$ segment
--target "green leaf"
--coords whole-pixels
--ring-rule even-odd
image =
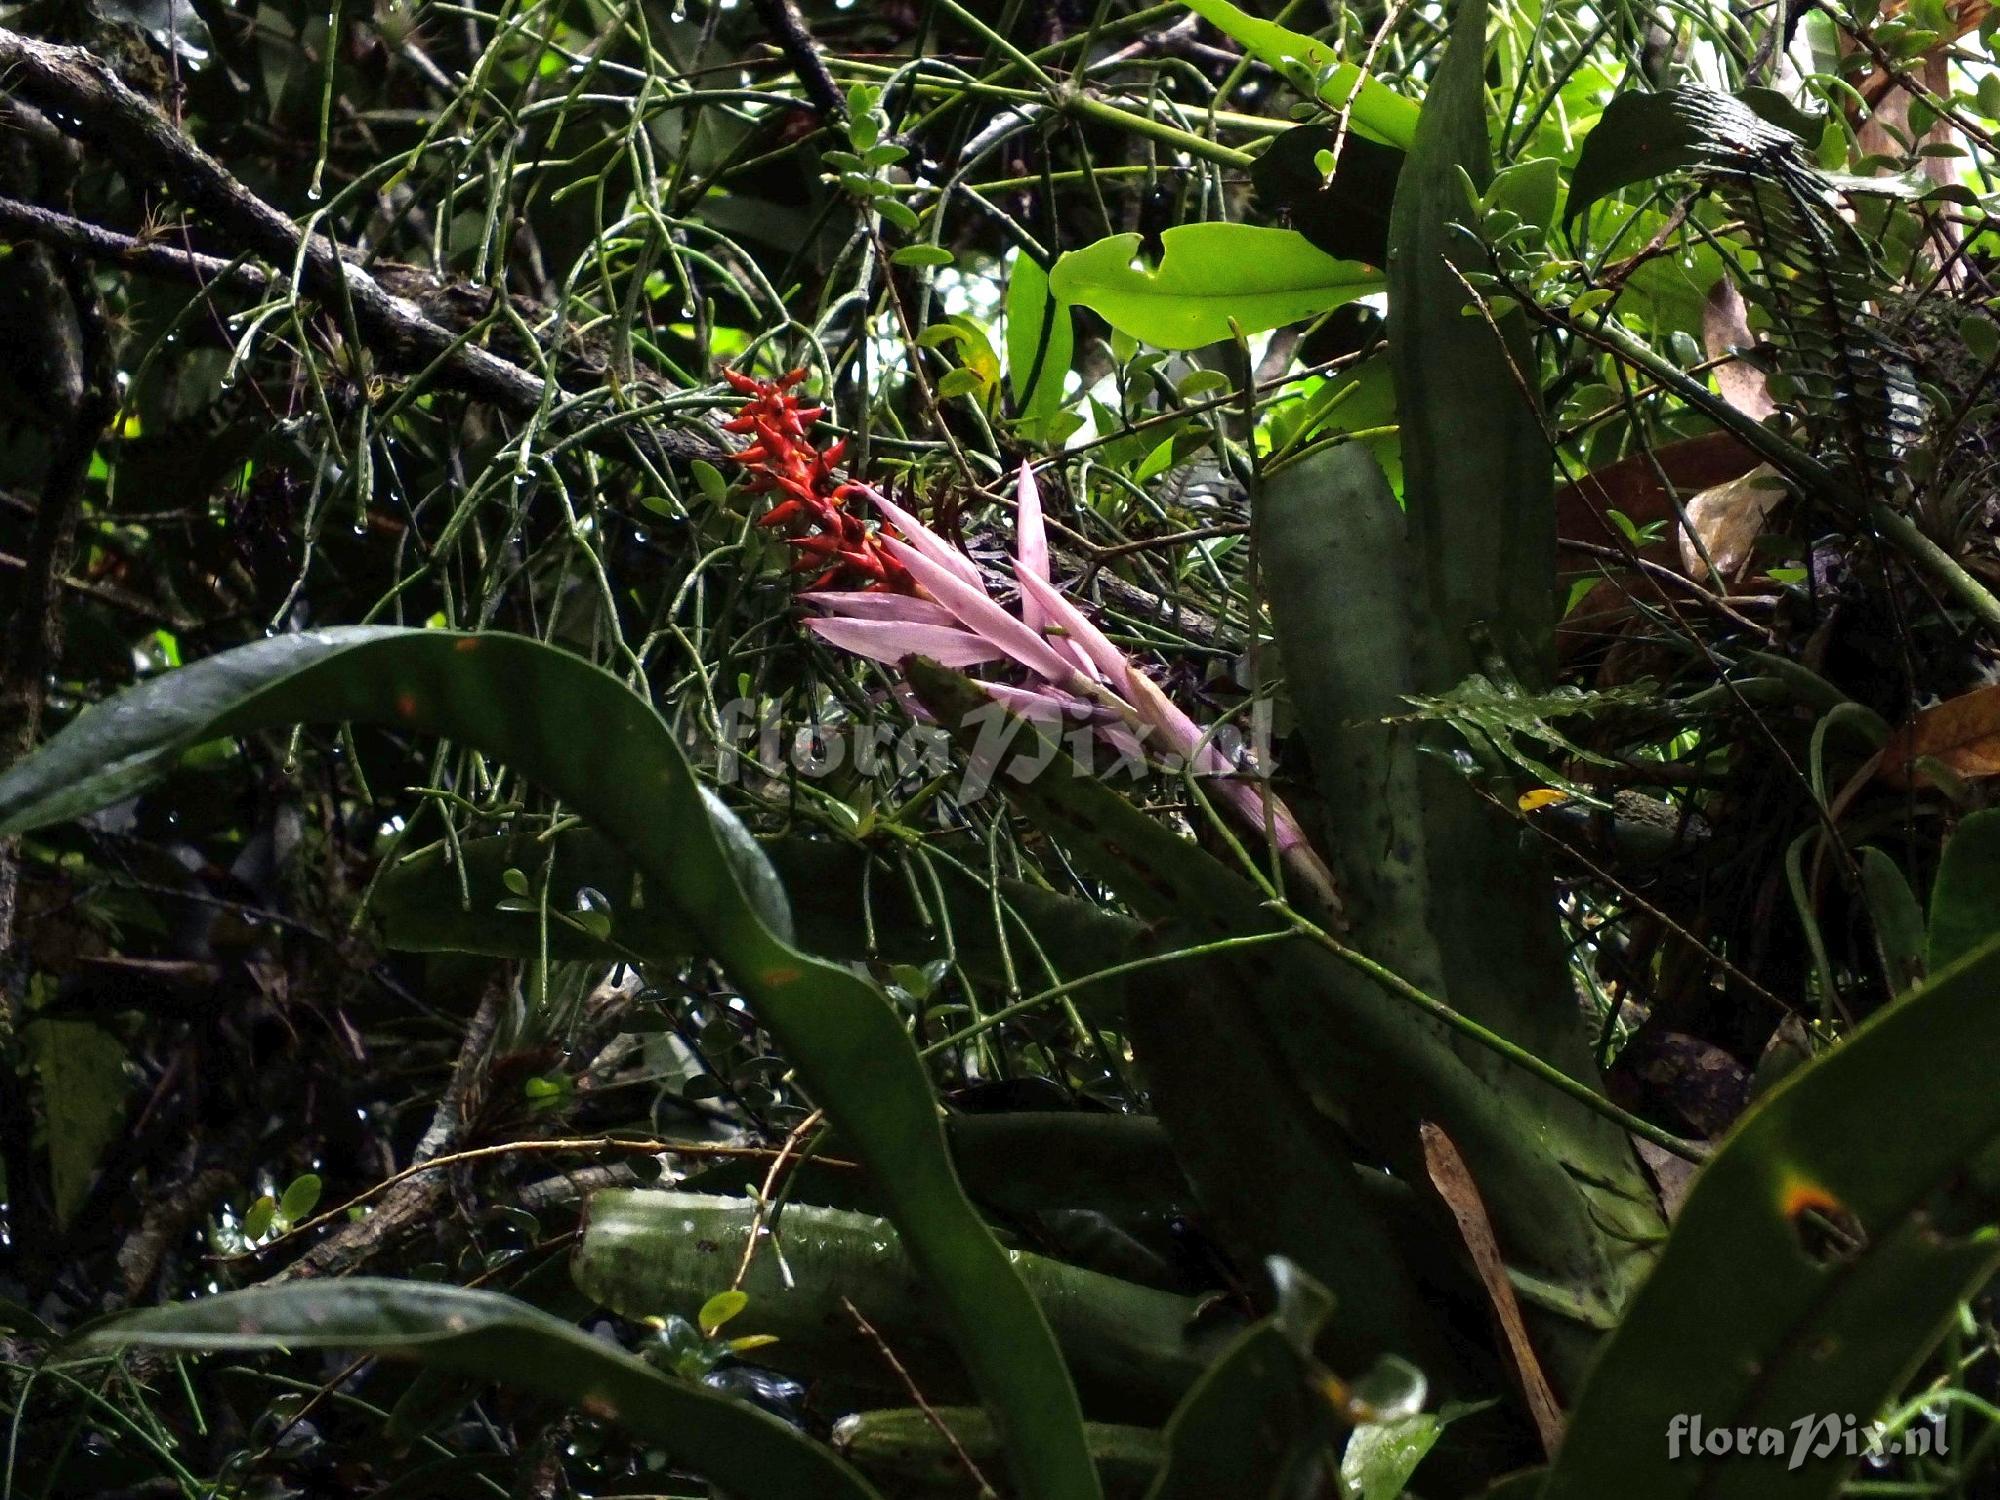
[[[929,244],[907,245],[893,252],[890,258],[894,265],[910,267],[937,267],[953,265],[955,254],[941,246]]]
[[[1340,142],[1339,156],[1329,175],[1319,158],[1330,155],[1339,132],[1331,125],[1309,124],[1292,128],[1277,137],[1257,158],[1250,171],[1261,207],[1274,216],[1282,210],[1292,226],[1331,256],[1382,266],[1388,254],[1388,217],[1406,152],[1349,132]]]
[[[1546,229],[1553,223],[1560,186],[1559,163],[1553,156],[1516,161],[1497,172],[1483,196],[1483,205],[1488,209],[1504,209],[1516,215],[1522,223]]]
[[[914,232],[918,230],[921,222],[916,212],[907,205],[892,196],[879,196],[875,202],[875,208],[882,218],[905,232]]]
[[[761,1243],[744,1281],[758,1330],[778,1338],[760,1361],[802,1376],[894,1398],[908,1389],[842,1303],[850,1300],[928,1396],[959,1400],[967,1391],[964,1375],[937,1323],[937,1297],[917,1273],[897,1232],[881,1218],[793,1202],[775,1217],[777,1255]],[[1116,1420],[1156,1420],[1170,1411],[1204,1366],[1210,1342],[1193,1325],[1199,1299],[1146,1287],[1018,1250],[1013,1263],[1054,1326],[1093,1414]],[[748,1237],[761,1221],[752,1201],[676,1191],[619,1189],[596,1192],[570,1269],[580,1291],[623,1316],[694,1315],[734,1273]]]
[[[716,1331],[742,1312],[749,1302],[749,1296],[739,1289],[720,1291],[703,1303],[697,1316],[697,1323],[705,1335],[713,1337]]]
[[[278,1203],[278,1214],[289,1224],[296,1224],[310,1217],[320,1201],[322,1190],[322,1180],[317,1174],[305,1173],[294,1179],[285,1189]]]
[[[1487,252],[1458,226],[1469,216],[1465,184],[1484,194],[1491,179],[1485,80],[1486,0],[1459,0],[1392,213],[1388,330],[1400,433],[1414,631],[1410,656],[1416,693],[1441,698],[1499,658],[1521,691],[1541,691],[1553,673],[1556,535],[1552,453],[1531,395],[1538,358],[1519,317],[1494,328],[1461,312],[1472,300],[1460,273],[1484,270]],[[1545,1002],[1573,986],[1557,912],[1552,871],[1542,844],[1523,841],[1512,810],[1516,788],[1499,775],[1476,787],[1456,764],[1465,742],[1449,725],[1434,725],[1420,739],[1414,796],[1425,846],[1423,904],[1355,932],[1363,951],[1415,951],[1390,931],[1417,919],[1436,944],[1441,997],[1459,1012],[1576,1079],[1595,1083],[1598,1065],[1578,1009]],[[1492,1090],[1499,1107],[1561,1162],[1586,1200],[1587,1215],[1538,1232],[1493,1201],[1492,1171],[1471,1163],[1505,1244],[1513,1232],[1532,1236],[1533,1254],[1596,1305],[1618,1309],[1650,1263],[1649,1243],[1662,1227],[1652,1192],[1624,1133],[1601,1116],[1460,1038],[1453,1048]],[[1537,1348],[1559,1387],[1578,1376],[1594,1350],[1588,1336],[1556,1334],[1537,1314]]]
[[[1696,84],[1658,92],[1625,92],[1612,99],[1585,141],[1573,173],[1564,219],[1569,223],[1604,196],[1631,185],[1702,164],[1740,168],[1768,154],[1773,159],[1801,152],[1797,118],[1788,117],[1769,90],[1750,90],[1739,98]]]
[[[1706,1428],[1779,1428],[1825,1413],[1867,1421],[1898,1393],[1946,1329],[1958,1306],[2000,1268],[2000,1237],[1991,1228],[2000,1197],[1993,1152],[2000,1143],[2000,1029],[1992,1024],[1993,995],[2000,982],[2000,938],[1992,938],[1877,1015],[1831,1052],[1793,1073],[1747,1113],[1695,1180],[1665,1251],[1580,1395],[1541,1500],[1678,1500],[1820,1500],[1835,1493],[1854,1461],[1843,1448],[1799,1465],[1668,1452],[1676,1418],[1699,1417]]]
[[[848,969],[802,954],[773,921],[776,878],[742,825],[702,792],[670,730],[649,703],[608,672],[541,642],[519,636],[359,627],[274,637],[163,675],[83,713],[41,750],[0,777],[0,833],[26,830],[81,815],[132,793],[165,773],[184,750],[203,741],[289,723],[358,721],[447,736],[505,762],[617,841],[645,877],[649,899],[672,902],[732,978],[881,1186],[914,1260],[939,1289],[940,1312],[1007,1435],[1019,1485],[1031,1496],[1096,1496],[1074,1395],[1040,1311],[959,1188],[947,1154],[927,1076],[898,1017],[878,988]]]
[[[1138,233],[1114,235],[1061,256],[1050,275],[1050,287],[1058,299],[1091,307],[1116,328],[1160,348],[1185,349],[1232,338],[1236,329],[1248,335],[1304,319],[1381,289],[1382,277],[1369,267],[1329,256],[1296,231],[1233,223],[1200,223],[1175,226],[1162,233],[1163,256],[1157,271],[1139,271],[1130,264],[1141,242]]]
[[[727,479],[715,465],[703,459],[694,459],[690,465],[690,470],[702,494],[712,502],[719,503],[726,498],[729,487]]]
[[[983,391],[986,383],[978,370],[961,366],[949,371],[936,382],[936,395],[941,400],[977,394]]]
[[[1930,902],[1927,961],[1931,973],[1940,972],[2000,932],[2000,809],[1985,809],[1964,818],[1945,845]]]
[[[1858,850],[1861,885],[1883,971],[1892,994],[1901,994],[1925,978],[1925,915],[1900,868],[1888,854],[1871,847]]]
[[[831,1437],[836,1450],[897,1500],[964,1500],[970,1489],[961,1452],[986,1472],[999,1456],[998,1440],[989,1417],[977,1407],[894,1408],[857,1412],[838,1421]],[[1160,1433],[1148,1428],[1087,1422],[1086,1439],[1110,1497],[1142,1496],[1164,1457]]]
[[[1062,404],[1066,379],[1074,358],[1074,330],[1070,307],[1051,295],[1048,276],[1037,261],[1025,252],[1017,252],[1011,264],[1004,310],[1008,384],[1019,412],[1030,422],[1045,423]]]
[[[1400,1500],[1407,1483],[1443,1431],[1445,1420],[1438,1414],[1420,1413],[1392,1421],[1360,1424],[1352,1433],[1342,1453],[1340,1473],[1351,1500]]]
[[[260,1240],[269,1233],[273,1227],[277,1212],[277,1202],[271,1195],[267,1194],[259,1197],[247,1212],[242,1222],[241,1230],[245,1239],[251,1241]]]
[[[1184,978],[1165,965],[1145,983],[1149,1004],[1130,1008],[1128,1023],[1142,1065],[1160,1076],[1163,1101],[1179,1077],[1200,1090],[1210,1057],[1185,1046],[1187,1034],[1240,1034],[1248,1094],[1207,1089],[1208,1116],[1163,1103],[1161,1115],[1192,1181],[1232,1240],[1260,1255],[1280,1252],[1329,1286],[1344,1307],[1328,1334],[1357,1363],[1386,1348],[1427,1359],[1437,1323],[1435,1308],[1410,1292],[1413,1265],[1385,1252],[1386,1207],[1323,1167],[1348,1160],[1339,1142],[1357,1143],[1408,1181],[1425,1181],[1417,1129],[1423,1119],[1438,1121],[1464,1151],[1528,1298],[1543,1313],[1564,1369],[1590,1351],[1623,1287],[1601,1260],[1597,1218],[1623,1226],[1634,1212],[1616,1193],[1594,1198],[1543,1140],[1539,1111],[1500,1097],[1491,1080],[1509,1078],[1510,1066],[1468,1043],[1463,1057],[1441,1024],[1318,946],[1302,941],[1270,942],[1201,960],[1225,967],[1227,978],[1204,983],[1200,968]],[[1270,932],[1279,924],[1256,886],[1083,770],[1033,725],[1014,721],[1024,773],[1004,754],[996,787],[1064,849],[1081,874],[1112,889],[1154,928],[1155,945],[1164,952]],[[906,664],[913,687],[928,708],[972,750],[989,700],[971,680],[919,660]],[[1310,1167],[1313,1189],[1273,1194],[1264,1176],[1243,1172],[1238,1130],[1287,1141],[1267,1159],[1294,1161],[1292,1181]],[[1175,1025],[1185,999],[1214,1006],[1219,1018],[1207,1026]],[[1258,1098],[1255,1113],[1245,1106],[1216,1126],[1216,1110],[1240,1098]],[[1616,1266],[1644,1265],[1643,1257],[1621,1242]],[[1539,1083],[1505,1083],[1533,1105]]]
[[[1185,0],[1188,8],[1243,46],[1248,54],[1274,67],[1294,61],[1315,70],[1332,66],[1320,99],[1335,108],[1349,108],[1352,124],[1391,145],[1407,146],[1414,136],[1420,106],[1338,58],[1330,45],[1269,21],[1253,17],[1227,0]]]
[[[619,1424],[728,1491],[748,1497],[826,1496],[831,1500],[874,1500],[875,1490],[844,1462],[781,1419],[694,1382],[669,1379],[639,1360],[561,1320],[500,1293],[388,1279],[357,1277],[334,1281],[262,1287],[131,1312],[94,1325],[57,1349],[56,1360],[137,1346],[168,1351],[341,1349],[388,1355],[526,1390]]]
[[[1486,891],[1463,894],[1542,916],[1534,899],[1553,903],[1505,819],[1466,831],[1463,845],[1438,844],[1429,830],[1438,800],[1470,795],[1449,768],[1437,780],[1419,728],[1404,718],[1420,665],[1416,599],[1404,514],[1375,461],[1356,443],[1322,449],[1275,472],[1256,493],[1255,521],[1284,677],[1310,751],[1337,885],[1347,902],[1351,942],[1409,981],[1466,1009],[1486,998],[1475,991],[1462,1000],[1447,982],[1448,953],[1474,972],[1481,942],[1518,964],[1522,935],[1441,932],[1431,913],[1441,890],[1456,890],[1456,869],[1469,860],[1488,871]],[[1635,1240],[1659,1229],[1620,1133],[1516,1069],[1500,1067],[1463,1042],[1456,1052],[1516,1121],[1536,1120],[1533,1132],[1578,1185],[1566,1205],[1554,1192],[1513,1195],[1546,1169],[1521,1139],[1510,1154],[1474,1168],[1516,1266],[1565,1283],[1590,1304],[1615,1308],[1646,1255],[1606,1238],[1603,1225],[1616,1225]],[[1588,1358],[1589,1341],[1571,1336],[1544,1341],[1544,1358],[1560,1370]],[[1534,1026],[1580,1052],[1575,1016],[1542,1017],[1527,1003]],[[1538,1335],[1557,1321],[1532,1304],[1527,1313]],[[1571,1063],[1575,1077],[1591,1077],[1588,1058]],[[1328,1281],[1342,1302],[1345,1324],[1348,1287]],[[1558,993],[1568,978],[1559,968],[1550,982]],[[1316,1264],[1293,1252],[1311,1270],[1328,1280]]]

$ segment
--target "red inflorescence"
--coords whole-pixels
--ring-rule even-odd
[[[776,500],[756,524],[784,530],[784,540],[798,550],[795,572],[817,572],[809,587],[816,590],[845,587],[902,593],[917,592],[908,571],[882,547],[876,533],[844,506],[847,499],[861,488],[838,479],[834,473],[847,444],[843,438],[820,450],[810,438],[810,429],[824,408],[804,405],[793,390],[807,375],[804,369],[793,370],[771,382],[724,369],[723,378],[746,398],[736,418],[724,424],[724,431],[751,435],[751,442],[730,456],[752,476],[745,488],[751,492],[771,492]]]

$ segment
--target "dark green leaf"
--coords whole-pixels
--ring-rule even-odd
[[[357,1276],[344,1280],[262,1287],[123,1314],[79,1332],[56,1357],[140,1347],[170,1351],[344,1349],[394,1356],[526,1390],[609,1420],[668,1450],[675,1460],[738,1495],[782,1500],[806,1496],[867,1500],[876,1492],[849,1467],[789,1424],[750,1405],[662,1375],[635,1358],[531,1306],[494,1292]]]
[[[1834,1493],[1855,1461],[1845,1450],[1788,1464],[1670,1453],[1666,1436],[1695,1415],[1709,1428],[1780,1429],[1822,1413],[1868,1421],[1898,1392],[1943,1332],[1958,1305],[2000,1267],[2000,1240],[1990,1228],[2000,1195],[1990,1162],[2000,1135],[2000,1030],[1990,1023],[2000,977],[2000,938],[1991,938],[1910,996],[1889,1006],[1836,1049],[1792,1074],[1752,1109],[1696,1178],[1667,1247],[1583,1390],[1541,1500],[1677,1500],[1819,1500]]]
[[[2000,809],[1986,809],[1965,817],[1946,844],[1931,897],[1928,936],[1928,963],[1931,973],[1940,972],[2000,932]]]
[[[877,1217],[792,1203],[775,1218],[777,1253],[761,1244],[742,1287],[749,1297],[746,1330],[778,1339],[757,1356],[762,1363],[892,1398],[906,1388],[841,1302],[850,1299],[928,1395],[960,1399],[969,1388],[937,1321],[938,1300],[914,1268],[895,1229]],[[1204,1365],[1208,1345],[1192,1325],[1198,1299],[1144,1287],[1018,1250],[1013,1263],[1052,1323],[1094,1415],[1116,1420],[1155,1420],[1169,1412]],[[585,1232],[571,1265],[579,1289],[628,1318],[675,1313],[690,1319],[732,1281],[759,1211],[753,1202],[684,1192],[608,1190],[592,1196]]]
[[[542,643],[518,636],[365,627],[274,637],[165,675],[84,713],[41,751],[0,777],[0,832],[46,826],[130,794],[168,770],[180,753],[203,740],[303,721],[364,721],[453,737],[503,761],[617,840],[646,878],[649,898],[672,902],[746,994],[811,1091],[874,1171],[915,1260],[938,1287],[941,1307],[982,1393],[1003,1422],[1023,1490],[1035,1496],[1095,1496],[1075,1399],[1041,1313],[958,1187],[938,1125],[928,1080],[901,1023],[879,990],[855,973],[797,951],[771,921],[778,884],[749,833],[695,782],[672,732],[648,703],[606,671]]]
[[[1696,84],[1658,92],[1627,92],[1614,97],[1586,139],[1573,174],[1565,219],[1570,222],[1601,198],[1624,187],[1700,165],[1743,168],[1765,158],[1775,160],[1800,154],[1802,141],[1790,126],[1797,124],[1776,107],[1770,90],[1756,90],[1740,99]]]
[[[1330,125],[1302,125],[1280,134],[1258,157],[1250,172],[1262,207],[1268,214],[1288,213],[1290,225],[1328,255],[1378,266],[1387,263],[1389,212],[1406,152],[1348,131],[1330,179],[1318,159],[1332,149],[1337,133]]]

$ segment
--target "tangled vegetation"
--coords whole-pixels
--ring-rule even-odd
[[[627,1495],[1647,1499],[2000,1494],[2000,1092],[2000,384],[1996,18],[1974,0],[1810,0],[1767,7],[1089,0],[423,0],[29,0],[0,14],[0,1275],[8,1496]]]

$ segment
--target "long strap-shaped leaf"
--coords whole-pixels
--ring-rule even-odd
[[[262,1287],[125,1313],[80,1332],[56,1357],[136,1346],[175,1350],[243,1350],[351,1349],[412,1359],[426,1366],[512,1385],[591,1412],[669,1450],[672,1460],[738,1495],[874,1500],[876,1491],[843,1461],[776,1416],[688,1381],[674,1379],[537,1308],[495,1292],[379,1278],[360,1278]]]
[[[1898,1390],[1937,1341],[1957,1305],[2000,1269],[1999,1200],[1991,1162],[2000,1137],[2000,1027],[1994,1024],[1995,989],[2000,983],[2000,934],[1988,940],[1907,999],[1892,1005],[1823,1059],[1795,1073],[1748,1114],[1697,1178],[1662,1258],[1609,1343],[1582,1394],[1541,1500],[1820,1500],[1835,1493],[1854,1461],[1841,1423],[1868,1421]],[[1783,1456],[1720,1456],[1712,1437],[1746,1428],[1784,1433]],[[1798,1437],[1807,1438],[1803,1463],[1787,1466]],[[1695,1417],[1711,1437],[1695,1452]]]
[[[1490,874],[1484,893],[1506,922],[1524,902],[1534,922],[1553,923],[1553,887],[1533,862],[1520,859],[1517,834],[1502,819],[1488,825],[1476,803],[1465,810],[1477,822],[1457,844],[1433,841],[1429,827],[1439,793],[1413,727],[1391,721],[1406,711],[1417,668],[1404,514],[1374,457],[1359,443],[1324,449],[1283,469],[1258,488],[1256,517],[1262,559],[1286,682],[1307,738],[1322,795],[1327,842],[1357,947],[1423,989],[1459,1000],[1447,979],[1446,950],[1460,953],[1459,987],[1479,935],[1448,930],[1432,919],[1439,886],[1463,888],[1454,864],[1471,858]],[[1609,1309],[1618,1307],[1649,1259],[1636,1248],[1663,1228],[1620,1132],[1526,1074],[1460,1047],[1460,1054],[1520,1123],[1520,1152],[1532,1169],[1551,1154],[1574,1176],[1583,1212],[1561,1219],[1513,1214],[1510,1164],[1483,1160],[1478,1174],[1516,1264],[1528,1252]],[[1561,1003],[1562,969],[1504,967],[1500,954],[1488,949],[1497,993],[1513,984],[1524,1009],[1538,1005],[1554,1013],[1528,1036],[1582,1035],[1581,1015]],[[1532,1312],[1541,1355],[1559,1381],[1577,1381],[1596,1341],[1567,1332]],[[1575,1077],[1590,1078],[1593,1064],[1572,1045],[1559,1055]],[[1442,795],[1471,802],[1465,786],[1447,783]],[[1520,1039],[1511,1018],[1501,1028]]]
[[[1490,0],[1458,0],[1391,211],[1388,328],[1404,469],[1408,559],[1416,589],[1410,657],[1416,693],[1447,693],[1498,650],[1515,676],[1532,688],[1550,666],[1555,584],[1554,462],[1534,403],[1539,367],[1518,312],[1489,323],[1460,274],[1485,267],[1487,252],[1467,230],[1466,177],[1483,190],[1491,176],[1484,61]],[[1558,920],[1552,870],[1539,844],[1523,843],[1503,788],[1473,788],[1450,758],[1463,741],[1440,725],[1415,760],[1427,934],[1449,1005],[1575,1078],[1590,1079],[1596,1066],[1576,1008]],[[1636,1247],[1661,1227],[1631,1148],[1616,1127],[1460,1042],[1458,1052],[1531,1133],[1554,1148],[1592,1189],[1594,1228],[1585,1242],[1561,1241],[1615,1309],[1649,1261]],[[1553,1347],[1543,1340],[1542,1356],[1560,1387],[1569,1390],[1590,1350],[1587,1340]],[[1356,925],[1355,941],[1367,951],[1409,958],[1409,947]],[[1322,782],[1330,797],[1373,796],[1373,790],[1335,789]],[[1310,476],[1275,479],[1272,490]]]
[[[747,841],[740,825],[706,801],[670,730],[648,704],[607,672],[557,649],[518,635],[349,627],[251,644],[160,677],[92,709],[0,780],[0,833],[47,825],[107,805],[164,773],[184,750],[202,740],[304,721],[374,723],[452,738],[487,753],[547,790],[620,843],[655,890],[671,900],[753,1003],[757,1013],[873,1176],[918,1265],[938,1288],[942,1308],[977,1389],[1001,1425],[1022,1493],[1037,1497],[1096,1497],[1099,1488],[1084,1443],[1078,1402],[1042,1313],[965,1197],[952,1168],[925,1073],[909,1039],[880,991],[855,973],[802,954],[771,929],[745,890],[724,835]]]

